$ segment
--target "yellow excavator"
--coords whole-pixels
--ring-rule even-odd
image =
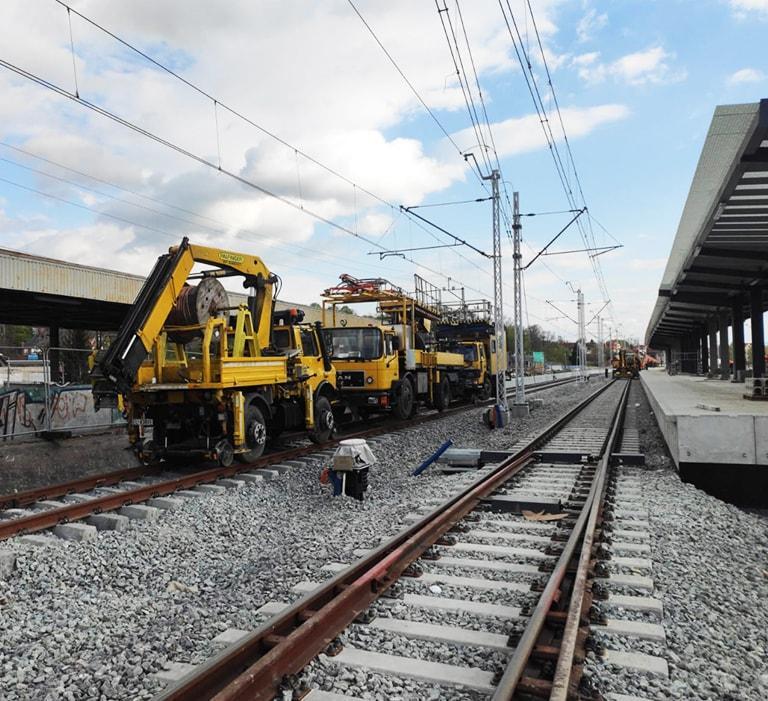
[[[336,375],[318,325],[301,324],[301,315],[274,311],[275,289],[280,281],[257,256],[191,244],[186,237],[158,259],[111,345],[97,354],[91,374],[95,408],[117,406],[119,395],[125,399],[130,439],[142,461],[152,463],[175,457],[201,456],[229,466],[235,458],[247,463],[261,456],[267,441],[285,430],[304,429],[315,442],[327,441],[335,428],[331,404],[336,398]],[[249,293],[247,304],[232,307],[220,279],[238,276]],[[196,263],[207,267],[194,273]]]

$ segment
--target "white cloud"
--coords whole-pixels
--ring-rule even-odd
[[[608,17],[606,13],[599,14],[595,8],[590,8],[578,23],[576,29],[578,41],[584,43],[592,40],[595,34],[601,29],[607,25],[608,21]]]
[[[666,51],[660,45],[644,50],[628,54],[610,63],[602,63],[598,62],[599,54],[592,53],[581,55],[574,62],[578,69],[579,76],[588,83],[596,84],[603,82],[609,78],[631,85],[636,86],[647,84],[664,84],[678,82],[686,78],[688,73],[683,69],[675,69],[670,65],[675,55]]]
[[[768,15],[768,0],[730,0],[730,5],[739,17],[745,17],[749,11],[763,13]]]
[[[533,114],[522,117],[509,119],[492,125],[497,150],[500,157],[515,155],[546,147],[546,142],[541,126],[538,115]],[[568,107],[560,109],[567,133],[570,139],[586,135],[602,125],[627,118],[630,113],[626,106],[618,104],[608,104],[585,108]],[[468,128],[453,135],[459,146],[470,149],[476,140],[472,129]],[[561,135],[558,128],[554,128],[555,136],[559,140]]]
[[[727,84],[734,85],[748,83],[762,82],[766,76],[762,71],[752,68],[744,68],[736,71],[727,78]]]

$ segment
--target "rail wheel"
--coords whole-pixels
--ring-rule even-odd
[[[237,459],[241,462],[247,463],[255,461],[263,454],[267,437],[267,426],[262,412],[258,407],[251,404],[247,406],[245,414],[245,432],[247,451],[237,455]]]
[[[406,376],[401,383],[399,388],[397,405],[394,408],[394,413],[399,419],[406,420],[412,417],[414,410],[414,395],[413,386],[410,380]]]
[[[449,406],[451,399],[451,390],[449,381],[447,377],[443,377],[440,382],[435,385],[434,390],[434,398],[435,408],[440,412],[444,411]]]
[[[326,397],[319,397],[315,403],[314,408],[314,416],[315,428],[309,433],[309,437],[312,442],[319,443],[323,443],[329,440],[335,428],[335,421],[334,416],[330,402]]]
[[[483,401],[491,398],[493,391],[493,386],[490,377],[486,374],[481,388],[480,397]]]

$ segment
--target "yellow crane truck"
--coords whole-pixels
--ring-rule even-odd
[[[506,370],[506,356],[504,352],[498,353],[494,326],[491,322],[491,306],[488,300],[472,300],[443,306],[443,317],[441,323],[437,325],[435,331],[439,349],[462,354],[464,358],[464,368],[459,371],[455,386],[464,398],[485,400],[495,395],[496,372]]]
[[[431,326],[441,319],[439,291],[416,274],[416,295],[406,294],[402,289],[381,278],[360,279],[344,274],[339,285],[325,290],[323,294],[323,322],[326,345],[337,372],[341,408],[350,410],[354,416],[364,417],[369,414],[392,412],[399,418],[406,419],[414,415],[420,402],[441,411],[450,404],[452,392],[451,377],[464,367],[464,354],[438,351]],[[337,307],[374,302],[382,323],[373,321],[367,326],[337,325]]]
[[[91,374],[95,407],[116,406],[119,395],[125,398],[129,437],[141,460],[151,464],[171,457],[201,456],[228,466],[235,458],[247,463],[261,456],[267,440],[284,430],[303,429],[316,443],[329,439],[334,429],[332,406],[336,391],[336,375],[318,326],[302,325],[297,315],[274,312],[275,289],[280,281],[257,256],[191,244],[186,238],[160,257],[143,286],[111,345],[97,354]],[[238,276],[249,293],[247,304],[232,307],[220,278]],[[195,264],[206,268],[194,273]]]

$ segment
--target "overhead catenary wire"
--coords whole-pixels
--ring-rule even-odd
[[[567,199],[572,208],[577,208],[577,201],[570,180],[569,172],[561,157],[543,99],[539,90],[535,75],[509,0],[506,0],[506,10],[504,0],[499,0],[499,5],[529,92],[537,114],[560,181]],[[599,261],[592,257],[590,263],[601,292],[606,300],[610,298]],[[554,89],[549,72],[546,56],[539,34],[532,8],[528,2],[528,7],[547,74],[549,84],[555,98]],[[586,227],[579,221],[577,225],[585,247],[593,250],[596,246],[594,236],[590,225]],[[579,173],[575,169],[575,161],[568,141],[568,155],[576,179]],[[557,104],[558,115],[565,140],[567,135],[561,113]],[[579,179],[577,186],[583,207],[587,207]]]
[[[297,250],[303,250],[313,255],[336,260],[346,262],[347,258],[324,251],[319,251],[313,247],[303,246],[298,243],[292,243],[288,246],[272,242],[267,235],[243,229],[237,231],[250,234],[250,238],[224,229],[218,229],[135,202],[125,199],[69,179],[8,159],[0,157],[0,162],[8,164],[73,187],[114,201],[135,208],[217,235],[237,238],[252,242],[261,239],[266,239],[271,248],[293,254]],[[98,178],[98,181],[110,187],[120,190],[125,190],[118,185]],[[68,168],[49,159],[41,159],[50,164],[68,170]],[[89,207],[92,212],[109,217],[109,213]],[[155,198],[150,198],[155,202],[164,206],[172,206]],[[211,221],[227,228],[224,223],[205,217]],[[21,150],[26,154],[35,157],[31,152]],[[366,266],[372,269],[379,270],[378,266]],[[390,228],[394,225],[397,218],[393,218]],[[131,222],[137,226],[145,227],[137,222]],[[91,177],[80,171],[76,171],[86,177]],[[193,212],[186,210],[194,216],[198,216]],[[0,145],[6,145],[1,141]]]
[[[357,183],[328,165],[282,138],[273,132],[183,76],[179,73],[98,22],[73,8],[63,0],[55,0],[55,2],[93,27],[102,32],[147,61],[160,70],[171,76],[213,103],[218,154],[217,168],[223,172],[221,161],[221,149],[218,122],[218,109],[225,110],[297,154],[353,187],[356,194],[358,190],[381,204],[394,209],[396,205]],[[350,0],[350,4],[393,63],[449,140],[453,139],[426,104],[399,67],[354,5]],[[303,199],[300,195],[298,209],[305,210]],[[463,258],[458,251],[453,251]],[[310,212],[313,217],[317,213]],[[226,171],[230,176],[232,171]],[[444,278],[444,273],[438,273]],[[323,222],[329,224],[328,219]]]
[[[144,128],[104,108],[76,95],[65,88],[8,61],[0,58],[0,65],[17,74],[108,119],[130,130],[178,153],[200,164],[217,171],[238,182],[282,203],[339,231],[369,244],[383,251],[389,250],[374,240],[357,232],[314,211],[268,189],[224,167],[219,168],[216,163]],[[404,257],[408,261],[437,276],[448,279],[446,274],[412,258]]]

